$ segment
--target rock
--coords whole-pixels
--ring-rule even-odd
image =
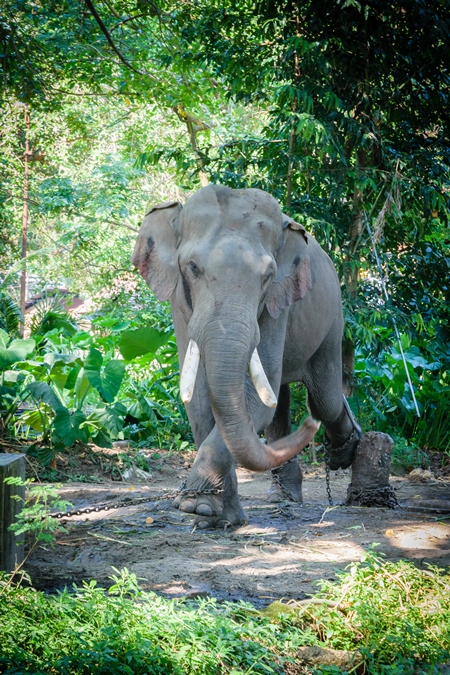
[[[431,471],[418,468],[411,471],[408,476],[409,480],[413,482],[427,482],[434,479],[434,475]]]
[[[296,655],[296,659],[302,663],[309,666],[325,665],[327,666],[332,665],[337,667],[342,670],[347,670],[354,669],[363,663],[364,659],[359,652],[349,652],[342,650],[338,650],[313,646],[300,647]]]
[[[124,481],[137,482],[147,482],[152,478],[152,474],[139,468],[132,466],[125,470],[122,475]]]

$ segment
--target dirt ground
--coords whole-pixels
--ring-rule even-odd
[[[149,461],[151,472],[142,483],[134,475],[127,481],[117,482],[100,475],[91,467],[92,474],[88,483],[73,482],[62,485],[58,492],[78,509],[116,502],[121,499],[151,498],[148,502],[73,517],[63,521],[67,532],[58,534],[55,546],[35,549],[28,558],[25,567],[35,587],[51,591],[92,579],[107,587],[114,567],[118,569],[125,567],[138,576],[142,589],[155,591],[167,597],[184,596],[191,597],[211,595],[220,599],[251,601],[258,606],[267,605],[275,599],[301,599],[318,589],[319,579],[335,579],[337,571],[360,559],[365,550],[373,544],[390,560],[407,559],[420,566],[430,563],[442,567],[450,566],[450,511],[442,500],[450,500],[450,477],[427,475],[414,480],[408,476],[391,476],[391,484],[403,509],[347,507],[342,505],[351,476],[349,471],[331,472],[331,487],[335,506],[328,508],[324,467],[306,468],[303,487],[304,505],[287,502],[270,503],[265,499],[270,483],[270,475],[239,470],[239,491],[249,524],[227,531],[192,529],[192,517],[173,509],[170,498],[186,475],[194,455],[162,453],[157,458]]]

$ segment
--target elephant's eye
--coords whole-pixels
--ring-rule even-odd
[[[263,288],[264,287],[269,283],[272,278],[274,273],[272,269],[271,271],[267,273],[263,279],[262,284]]]
[[[200,271],[196,264],[193,260],[190,260],[188,264],[189,267],[195,276],[198,276],[200,273]]]

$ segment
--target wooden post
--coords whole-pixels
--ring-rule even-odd
[[[356,450],[352,466],[352,481],[348,487],[346,505],[373,506],[393,508],[398,504],[395,494],[389,483],[389,474],[393,441],[387,434],[380,432],[369,432],[364,434]]]
[[[25,454],[2,454],[0,456],[0,570],[7,572],[13,571],[15,567],[23,562],[24,556],[24,542],[23,535],[17,536],[7,528],[14,523],[17,514],[21,511],[25,497],[25,486],[11,485],[4,483],[4,479],[10,477],[18,477],[25,481]],[[16,495],[21,499],[14,499]]]

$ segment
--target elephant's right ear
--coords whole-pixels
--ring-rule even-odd
[[[178,268],[176,254],[176,244],[174,228],[174,223],[181,209],[181,205],[176,200],[156,205],[146,215],[142,223],[132,257],[132,262],[160,301],[164,301],[170,298],[176,287],[178,276]]]

